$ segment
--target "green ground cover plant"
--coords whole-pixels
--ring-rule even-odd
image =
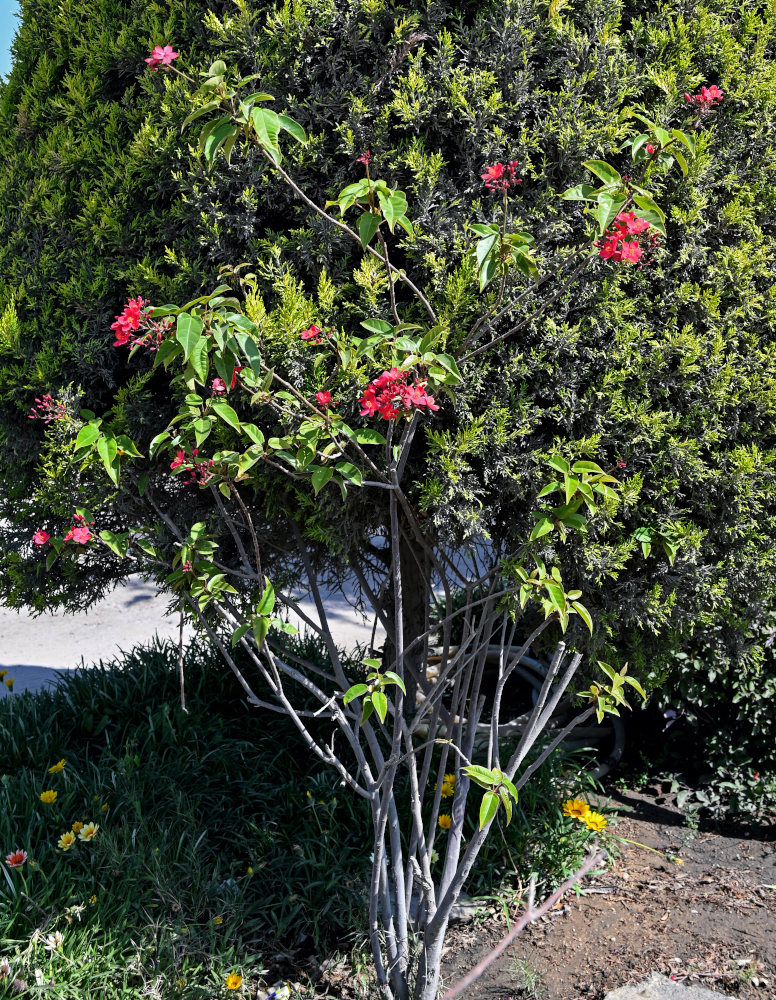
[[[228,994],[225,977],[236,972],[247,984],[268,980],[272,954],[285,947],[304,959],[312,952],[322,959],[332,950],[359,951],[365,946],[370,849],[362,835],[369,811],[299,749],[288,721],[279,717],[270,725],[233,697],[233,680],[217,655],[198,644],[187,647],[184,657],[188,712],[181,711],[177,648],[156,643],[70,677],[55,691],[0,697],[0,737],[4,749],[0,781],[0,971],[7,962],[12,975],[0,979],[0,996],[15,996],[14,978],[36,985],[36,969],[56,998],[209,998]],[[550,886],[562,881],[578,863],[592,835],[561,814],[564,796],[589,793],[594,787],[574,775],[574,763],[555,755],[520,805],[515,822],[503,831],[509,854],[499,845],[482,857],[471,888],[475,895],[512,897],[533,870]],[[57,844],[74,822],[99,824],[94,839],[63,848]],[[18,868],[9,867],[6,856],[20,850],[28,857]],[[530,833],[537,823],[547,832],[538,845]],[[45,791],[58,793],[53,804],[39,800]]]

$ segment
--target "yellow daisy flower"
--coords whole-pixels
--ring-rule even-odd
[[[76,835],[71,831],[67,831],[58,839],[58,846],[61,850],[66,851],[72,847],[76,839]]]
[[[56,800],[59,793],[55,790],[44,790],[40,795],[40,801],[47,805],[52,805]]]
[[[75,821],[72,825],[71,829],[74,833],[78,834],[82,829],[84,825],[81,821]]]
[[[242,981],[242,977],[236,973],[230,973],[226,978],[225,983],[227,990],[236,990],[240,988]]]
[[[438,818],[438,824],[441,828],[445,830],[449,830],[451,826],[451,815],[447,814],[440,814]]]
[[[48,773],[52,774],[62,772],[66,764],[66,760],[63,758],[55,764],[48,768]]]
[[[5,677],[7,675],[8,671],[7,669],[2,669],[4,670],[0,670],[0,679]]]
[[[91,841],[95,836],[99,828],[99,825],[91,822],[82,827],[78,834],[79,839],[83,841]]]
[[[223,922],[223,917],[219,916],[217,916],[212,920],[213,924],[217,926],[222,924]]]
[[[449,774],[445,774],[442,783],[441,796],[445,798],[454,796],[455,786],[455,775],[451,773]]]
[[[4,684],[8,687],[9,691],[12,691],[13,689],[14,682],[14,678],[10,677],[4,679]]]
[[[597,832],[602,832],[607,825],[606,819],[601,813],[590,811],[584,816],[583,820],[589,830]]]
[[[585,822],[585,818],[591,811],[589,805],[580,799],[570,799],[563,803],[563,814]]]
[[[96,894],[94,894],[89,898],[89,902],[92,906],[93,905],[97,903],[97,898]]]

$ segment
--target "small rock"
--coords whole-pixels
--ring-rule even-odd
[[[734,1000],[732,998],[702,987],[674,982],[657,973],[653,973],[650,979],[634,986],[625,986],[607,994],[604,1000]]]

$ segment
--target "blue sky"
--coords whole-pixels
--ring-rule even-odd
[[[11,67],[11,60],[10,47],[18,25],[18,20],[14,15],[19,9],[17,0],[0,0],[0,75],[6,77]]]

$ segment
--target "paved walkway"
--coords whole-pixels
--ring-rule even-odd
[[[72,615],[48,613],[35,617],[25,613],[0,607],[0,668],[8,671],[7,677],[14,677],[13,693],[41,688],[56,683],[63,673],[80,666],[111,659],[121,651],[148,641],[156,634],[178,640],[178,615],[166,616],[170,599],[158,594],[154,586],[136,577],[127,581],[88,611]],[[349,647],[370,641],[371,629],[341,595],[326,594],[326,602],[334,633],[339,644]],[[303,600],[300,605],[313,620],[318,621],[312,602]],[[1,684],[0,697],[7,696],[7,688]],[[186,633],[189,638],[193,632],[189,628]]]

